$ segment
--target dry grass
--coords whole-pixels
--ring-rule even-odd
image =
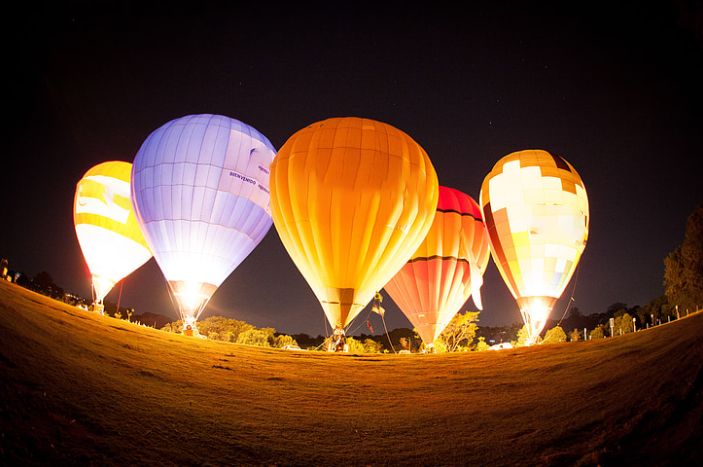
[[[347,355],[269,350],[184,337],[85,312],[6,283],[0,283],[0,464],[192,465],[581,465],[604,464],[677,465],[703,462],[701,447],[703,402],[703,315],[699,313],[680,321],[616,339],[493,352],[447,355]]]

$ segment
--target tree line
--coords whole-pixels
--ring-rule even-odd
[[[9,282],[15,283],[19,286],[33,291],[70,305],[87,309],[91,301],[77,294],[67,291],[62,287],[56,284],[50,273],[46,271],[41,271],[33,276],[31,276],[23,272],[15,271],[8,268],[9,262],[5,257],[1,261],[3,265],[0,272],[0,280],[5,280]],[[121,319],[131,319],[135,312],[134,308],[120,306],[119,309],[117,304],[108,300],[104,300],[105,314]]]
[[[270,327],[262,328],[258,328],[251,324],[244,321],[222,316],[212,316],[198,321],[197,325],[198,333],[202,336],[212,340],[264,347],[283,348],[289,346],[298,347],[298,344],[293,337],[282,333],[277,333],[275,329]],[[160,330],[175,333],[182,333],[183,329],[183,320],[177,320],[163,326]]]

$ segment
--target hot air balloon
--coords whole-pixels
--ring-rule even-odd
[[[186,329],[196,330],[196,320],[217,288],[263,239],[271,225],[269,201],[269,166],[276,152],[267,138],[250,126],[234,119],[216,115],[190,115],[167,122],[148,136],[135,157],[133,171],[133,201],[138,220],[155,258],[167,281]]]
[[[439,200],[432,226],[423,242],[404,266],[386,285],[385,289],[416,329],[428,349],[432,347],[434,342],[471,295],[476,306],[481,310],[480,288],[483,282],[482,277],[489,261],[489,249],[488,236],[479,205],[468,195],[455,189],[439,186]]]
[[[313,124],[293,134],[280,150],[271,167],[271,196],[272,216],[283,245],[319,300],[332,328],[344,329],[410,257],[425,237],[432,223],[438,197],[438,185],[436,173],[426,152],[408,135],[390,125],[369,119],[348,117],[327,119]]]
[[[488,230],[493,258],[504,280],[517,302],[528,333],[528,345],[535,342],[544,327],[552,309],[573,275],[587,242],[589,219],[588,199],[584,184],[574,167],[562,158],[542,150],[524,150],[507,155],[498,161],[483,182],[480,194],[480,202]]]
[[[132,164],[120,161],[111,161],[99,164],[89,169],[77,184],[74,200],[74,223],[79,243],[92,277],[92,287],[94,300],[93,307],[102,311],[102,300],[117,282],[128,275],[150,259],[152,255],[139,227],[131,204],[130,181]]]

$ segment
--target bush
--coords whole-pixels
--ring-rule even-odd
[[[198,333],[214,340],[220,340],[230,342],[237,342],[240,334],[246,331],[255,329],[254,326],[246,322],[221,316],[213,316],[197,322]]]
[[[478,338],[478,342],[475,349],[477,351],[483,351],[488,350],[490,346],[485,341],[485,337],[482,336]]]
[[[542,344],[552,344],[557,343],[566,342],[567,338],[566,334],[563,329],[559,326],[555,326],[555,327],[548,330],[545,335],[544,339],[542,340]]]
[[[580,330],[578,329],[574,329],[570,332],[569,337],[570,341],[575,342],[582,340],[582,335]]]
[[[604,325],[600,324],[602,325],[598,325],[590,332],[589,337],[591,340],[596,339],[601,339],[605,338],[605,336]]]
[[[281,335],[275,336],[273,346],[277,348],[282,348],[286,346],[298,346],[298,344],[294,338],[288,335]]]
[[[345,343],[348,347],[348,352],[351,353],[357,353],[355,354],[365,353],[365,351],[363,343],[352,337],[346,337]]]
[[[273,340],[274,328],[268,328],[258,329],[254,328],[245,331],[239,334],[236,343],[264,347],[271,347],[271,341]]]
[[[383,347],[381,343],[369,338],[368,338],[363,341],[363,346],[365,354],[366,353],[381,353],[382,351],[382,347]]]
[[[528,340],[529,334],[528,330],[527,325],[523,325],[520,329],[517,334],[517,341],[511,342],[514,347],[521,347],[525,346]],[[534,344],[539,344],[541,341],[541,337],[537,336],[535,340]]]
[[[160,329],[163,331],[175,333],[181,333],[182,331],[183,325],[183,321],[181,320],[177,320],[177,321],[169,323],[168,323]]]

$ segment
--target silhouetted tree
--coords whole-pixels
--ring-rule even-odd
[[[658,319],[660,319],[667,314],[669,306],[666,295],[663,295],[652,300],[647,304],[637,310],[637,313],[641,326],[645,326],[648,322],[651,325],[655,325]]]
[[[615,335],[622,335],[628,333],[633,332],[633,321],[632,316],[626,312],[614,318],[614,325],[613,329]]]
[[[381,342],[385,349],[395,348],[396,351],[404,348],[401,344],[401,339],[404,338],[407,343],[405,349],[410,350],[414,347],[419,346],[422,341],[414,329],[402,328],[397,328],[388,332],[388,336],[386,337],[384,333],[381,338]],[[389,343],[388,337],[391,339]]]
[[[298,334],[291,335],[299,344],[301,348],[312,349],[316,348],[321,345],[324,341],[324,337],[320,335],[316,337],[311,337],[310,335],[303,333]]]
[[[64,294],[64,290],[54,283],[53,279],[49,273],[45,271],[41,271],[32,278],[31,284],[31,288],[37,292],[50,296],[53,298],[62,299]]]
[[[20,286],[28,289],[32,289],[33,288],[32,283],[32,281],[30,277],[23,273],[20,273],[18,277],[17,278],[16,284]]]
[[[576,320],[580,319],[584,316],[583,315],[578,307],[574,306],[570,309],[567,319],[572,319]]]
[[[664,277],[665,296],[672,305],[679,305],[679,309],[685,309],[694,310],[703,305],[703,204],[695,209],[688,219],[682,244],[669,254],[664,261],[665,268]]]
[[[628,308],[626,303],[617,302],[612,304],[607,308],[607,315],[610,317],[615,316],[627,311]]]

